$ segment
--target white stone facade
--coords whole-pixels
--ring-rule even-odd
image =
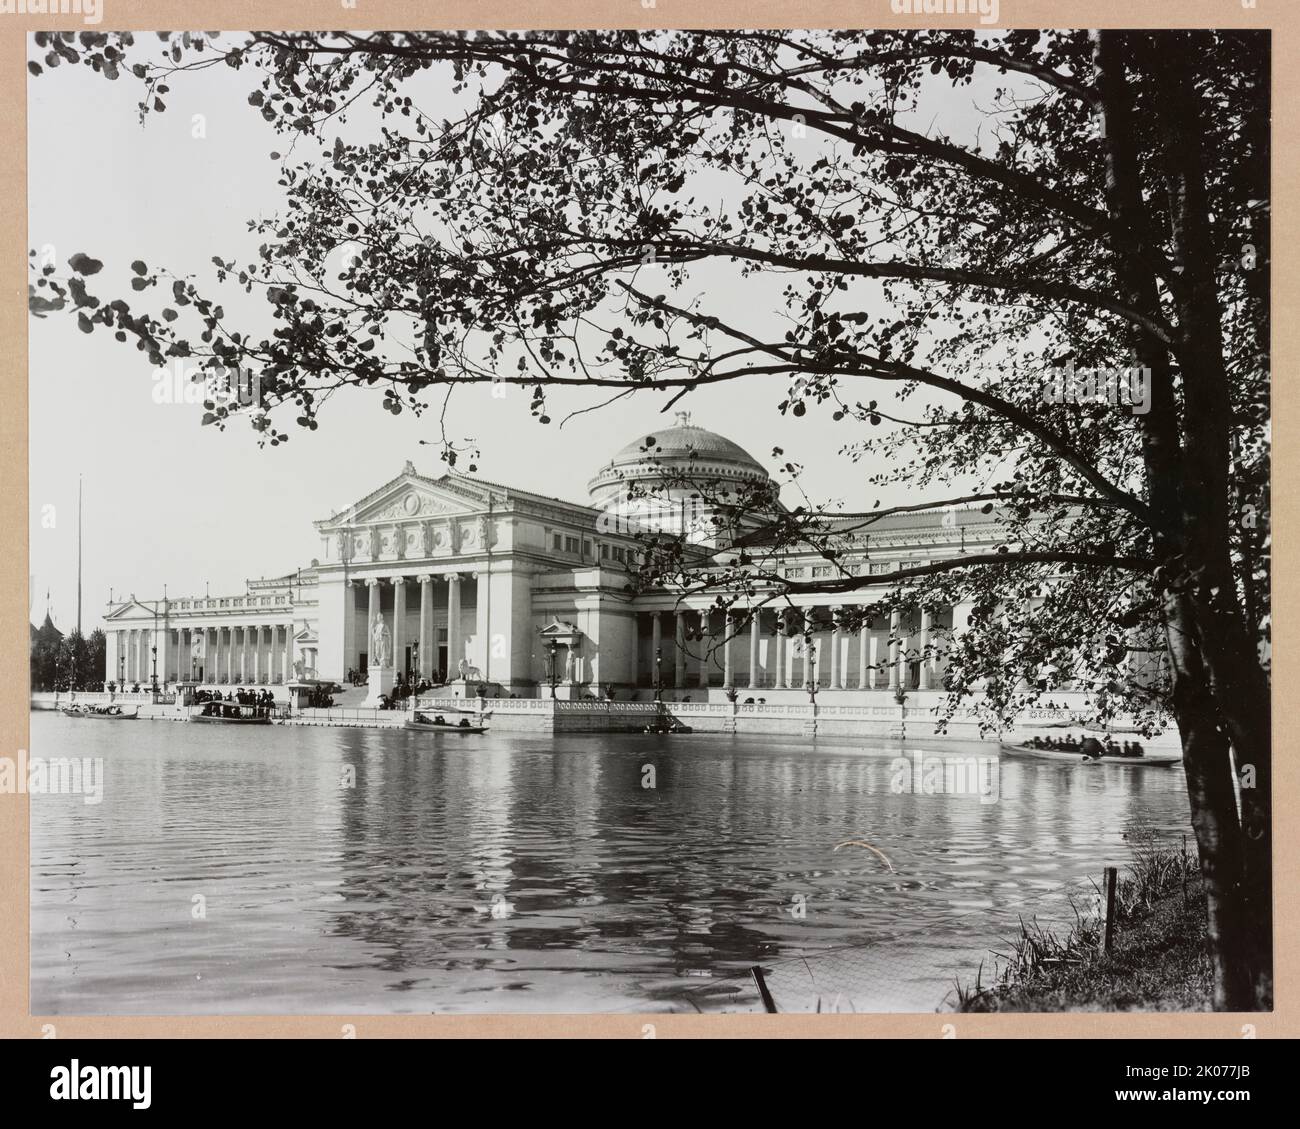
[[[437,478],[420,474],[409,461],[398,475],[342,512],[315,522],[322,553],[307,569],[271,580],[250,581],[241,595],[123,602],[110,608],[105,626],[109,639],[106,678],[145,685],[151,681],[155,645],[159,683],[191,678],[207,683],[276,686],[298,675],[344,682],[349,672],[368,668],[376,617],[387,627],[394,672],[435,682],[460,678],[490,683],[494,693],[550,697],[599,696],[611,683],[622,697],[648,696],[657,682],[673,700],[719,698],[729,689],[774,700],[806,701],[810,683],[848,703],[859,695],[938,690],[944,661],[931,645],[965,620],[965,606],[848,631],[839,624],[839,609],[872,602],[871,589],[832,597],[800,597],[780,613],[765,609],[745,626],[713,609],[711,597],[685,597],[668,590],[631,596],[626,588],[639,542],[623,521],[611,520],[623,486],[684,468],[745,483],[764,480],[765,471],[739,447],[681,417],[677,425],[631,443],[592,479],[588,504],[567,502],[450,471]],[[791,579],[814,579],[840,570],[879,573],[994,546],[1001,536],[996,514],[962,509],[901,514],[863,524],[864,515],[842,515],[835,520],[845,531],[861,524],[838,568],[813,555],[784,554],[780,566]],[[667,491],[668,526],[693,532],[701,515],[687,513],[684,491]]]

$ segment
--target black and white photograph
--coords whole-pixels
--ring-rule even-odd
[[[633,1016],[781,1015],[929,1014],[936,1036],[969,1013],[1270,1012],[1274,1006],[1273,774],[1271,753],[1270,244],[1272,35],[1267,31],[996,28],[997,3],[948,3],[948,27],[897,0],[861,9],[904,27],[806,30],[111,31],[112,11],[79,29],[26,34],[30,742],[0,757],[0,788],[30,804],[30,1013],[51,1016]]]

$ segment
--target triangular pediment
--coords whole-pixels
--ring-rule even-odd
[[[418,521],[441,517],[478,513],[486,510],[493,495],[491,490],[468,481],[461,477],[432,478],[418,474],[409,463],[403,473],[352,505],[316,525],[324,531],[382,522]]]
[[[120,605],[104,617],[106,622],[116,620],[131,620],[145,618],[153,619],[155,615],[155,608],[144,604],[133,598]],[[158,612],[161,617],[162,608],[160,607]]]
[[[560,642],[570,642],[575,641],[582,636],[581,630],[575,625],[569,622],[553,618],[551,623],[541,629],[540,634],[543,639],[554,639]]]

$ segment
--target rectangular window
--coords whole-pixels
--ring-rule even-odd
[[[605,544],[600,544],[600,556],[602,560],[608,559],[610,555],[610,547]]]
[[[788,578],[800,578],[804,577],[806,573],[806,569],[802,567],[786,567],[784,575]]]
[[[870,562],[870,575],[876,575],[884,574],[893,571],[890,562]]]
[[[564,550],[567,552],[577,554],[580,548],[578,537],[564,536]]]
[[[814,566],[812,570],[813,577],[829,577],[832,572],[831,567],[827,565],[828,566]]]
[[[552,535],[552,546],[555,551],[561,551],[563,546],[561,534],[557,533]]]
[[[589,558],[592,554],[592,549],[591,542],[584,540],[582,543],[582,555]]]

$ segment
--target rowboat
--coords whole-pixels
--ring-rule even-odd
[[[413,730],[442,732],[447,731],[463,734],[478,733],[483,733],[487,731],[487,726],[479,725],[466,725],[458,723],[440,723],[426,719],[424,715],[417,713],[414,717],[406,719],[404,723],[404,728]]]
[[[1167,752],[1144,752],[1142,756],[1131,757],[1104,755],[1099,758],[1085,758],[1081,752],[1040,748],[1002,742],[1001,749],[1007,755],[1082,764],[1116,764],[1131,767],[1163,767],[1178,763],[1183,759],[1181,753]]]
[[[76,718],[82,718],[112,720],[133,720],[137,719],[139,712],[138,708],[129,714],[124,712],[118,706],[104,707],[74,707],[62,707],[64,715]]]

